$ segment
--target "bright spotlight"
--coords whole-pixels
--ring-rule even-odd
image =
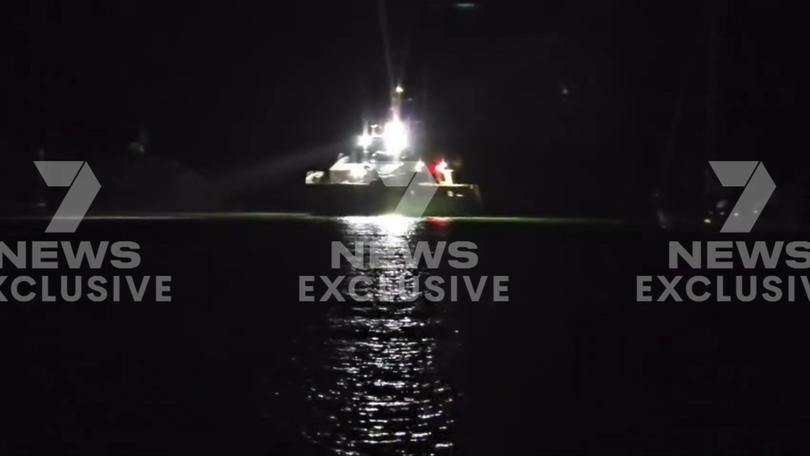
[[[406,125],[402,121],[395,119],[386,123],[383,134],[386,148],[389,154],[397,154],[408,148],[408,134]]]
[[[358,138],[357,145],[365,149],[366,148],[370,146],[371,142],[371,138],[369,135],[364,133],[364,134],[358,136]]]

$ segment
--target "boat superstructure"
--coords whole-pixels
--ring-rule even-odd
[[[476,212],[480,206],[480,193],[477,185],[456,182],[454,171],[443,158],[427,163],[420,157],[412,142],[411,123],[401,115],[403,89],[398,85],[393,92],[389,117],[383,122],[365,124],[352,149],[339,155],[335,163],[329,169],[308,171],[305,180],[311,210],[315,212],[345,215],[394,213],[402,210],[401,200],[411,194],[430,193],[430,202],[422,214],[405,214],[410,215],[455,215]]]

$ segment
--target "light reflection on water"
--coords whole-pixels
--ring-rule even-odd
[[[340,455],[371,454],[442,454],[453,450],[452,431],[454,394],[440,370],[452,332],[443,311],[413,292],[403,294],[401,284],[410,285],[423,273],[408,262],[405,250],[412,246],[419,234],[419,224],[413,219],[398,217],[353,217],[342,219],[343,242],[351,249],[361,240],[367,250],[375,247],[381,263],[375,268],[345,266],[346,281],[353,275],[362,274],[372,278],[371,301],[362,303],[348,301],[325,308],[320,337],[314,337],[317,345],[306,388],[311,413],[303,432],[305,437],[318,446]]]

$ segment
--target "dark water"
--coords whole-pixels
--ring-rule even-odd
[[[439,304],[428,303],[413,287],[422,271],[407,261],[406,251],[411,251],[415,240],[432,237],[415,222],[405,219],[385,219],[361,217],[340,219],[341,241],[353,251],[360,245],[367,255],[376,255],[380,264],[356,266],[347,265],[338,273],[349,278],[362,274],[372,281],[365,291],[371,297],[368,302],[337,303],[326,308],[322,316],[314,321],[305,343],[312,353],[300,363],[306,365],[306,393],[310,414],[304,425],[304,436],[316,445],[342,455],[375,453],[406,454],[443,454],[453,449],[454,401],[457,393],[449,383],[442,358],[450,357],[456,345],[453,316]],[[348,288],[342,287],[341,292],[348,295]]]
[[[808,446],[802,439],[810,417],[806,356],[808,311],[802,304],[636,304],[635,276],[665,270],[667,234],[645,226],[572,221],[466,220],[405,223],[366,218],[330,219],[223,217],[191,220],[86,220],[75,235],[44,235],[39,221],[2,221],[2,239],[135,240],[141,244],[141,274],[172,274],[174,300],[170,303],[4,303],[2,310],[2,407],[7,423],[1,432],[4,454],[574,454],[795,454]],[[477,242],[479,262],[472,275],[509,275],[509,302],[457,300],[432,303],[417,295],[412,301],[398,291],[398,282],[412,283],[429,274],[453,274],[446,266],[436,272],[408,264],[402,252],[418,240],[467,240]],[[368,303],[299,303],[299,275],[371,275],[374,300]],[[383,267],[329,267],[332,240],[353,244],[375,240]]]

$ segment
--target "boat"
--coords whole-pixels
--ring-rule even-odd
[[[383,123],[366,123],[353,148],[340,155],[329,169],[308,171],[305,180],[307,200],[310,212],[318,214],[339,215],[368,215],[397,214],[411,216],[439,216],[472,215],[481,210],[481,197],[478,185],[456,181],[455,170],[442,158],[427,162],[418,155],[411,141],[411,121],[402,118],[401,111],[403,89],[398,85],[393,92],[390,114]]]

